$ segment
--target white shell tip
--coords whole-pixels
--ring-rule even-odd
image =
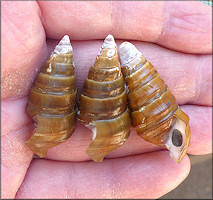
[[[70,40],[68,35],[66,35],[61,39],[60,43],[61,41],[65,42],[66,41],[68,43],[70,43]]]
[[[105,48],[106,49],[107,47],[107,49],[111,48],[115,48],[116,46],[116,44],[114,38],[110,33],[105,39],[103,45],[102,46],[103,50]]]
[[[119,49],[120,53],[124,54],[125,53],[131,48],[133,47],[131,46],[135,46],[129,42],[124,42],[120,45]]]
[[[115,54],[117,49],[116,46],[116,44],[114,38],[110,33],[105,39],[100,50],[99,55],[103,54],[102,53],[102,50],[107,50],[108,52],[107,51],[107,56],[109,59],[113,59],[112,58]]]
[[[119,49],[120,55],[121,64],[123,64],[127,63],[131,60],[135,58],[137,55],[137,54],[141,55],[141,54],[135,46],[129,42],[124,42],[120,45]]]
[[[115,42],[114,38],[110,33],[105,39],[105,41],[107,41],[110,42],[108,41]]]
[[[58,45],[55,47],[54,52],[54,53],[58,54],[59,53],[68,53],[73,51],[72,48],[70,40],[68,35],[65,35],[60,41]]]

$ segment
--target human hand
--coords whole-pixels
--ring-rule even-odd
[[[190,116],[191,142],[188,150],[189,154],[200,155],[211,153],[212,149],[211,133],[212,129],[211,123],[212,115],[212,68],[212,31],[211,8],[199,2],[62,2],[2,2],[2,193],[2,198],[158,198],[177,187],[187,176],[190,170],[190,161],[186,154],[180,164],[176,164],[169,155],[169,151],[149,143],[140,138],[133,129],[128,140],[120,147],[108,155],[102,163],[95,163],[84,153],[91,140],[91,131],[78,122],[75,131],[69,140],[49,150],[46,159],[33,159],[33,154],[24,143],[31,137],[34,126],[26,112],[27,96],[36,76],[59,40],[66,34],[70,36],[74,54],[74,61],[76,66],[77,84],[79,94],[89,69],[94,62],[104,38],[110,33],[114,36],[118,47],[125,40],[132,42],[155,67],[170,89],[175,96],[182,110]]]

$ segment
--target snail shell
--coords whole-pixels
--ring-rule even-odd
[[[112,35],[108,35],[104,41],[99,53],[94,64],[89,70],[88,77],[85,81],[80,98],[78,109],[78,118],[84,125],[92,130],[93,134],[93,140],[85,152],[91,157],[91,159],[96,162],[102,162],[104,157],[110,152],[114,150],[120,146],[126,141],[129,136],[129,131],[131,124],[130,116],[129,111],[127,108],[127,97],[126,90],[124,86],[124,79],[121,70],[120,64],[118,60],[117,50],[116,45],[114,39]]]
[[[47,152],[49,148],[53,147],[67,140],[72,134],[74,130],[76,121],[76,112],[75,108],[76,96],[76,81],[75,70],[73,62],[73,53],[71,44],[69,38],[69,36],[65,35],[56,47],[40,73],[39,73],[34,85],[31,89],[28,100],[27,111],[32,118],[35,122],[37,126],[32,137],[25,144],[36,154],[40,157],[45,157]]]
[[[177,104],[175,98],[171,92],[151,63],[144,58],[142,54],[138,51],[134,45],[128,42],[123,42],[119,48],[122,70],[123,75],[124,75],[128,90],[128,104],[131,112],[132,124],[136,129],[138,135],[147,141],[168,149],[172,158],[178,163],[180,162],[187,151],[189,145],[190,139],[189,117],[183,112]]]

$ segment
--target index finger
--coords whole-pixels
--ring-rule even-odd
[[[136,40],[153,42],[171,49],[189,53],[212,53],[212,38],[211,7],[208,6],[200,2],[163,2],[125,1],[81,2],[77,1],[71,2],[56,2],[42,1],[38,3],[41,9],[43,23],[48,37],[54,39],[61,39],[65,33],[71,36],[72,41],[73,40],[103,39],[110,33],[117,39]]]

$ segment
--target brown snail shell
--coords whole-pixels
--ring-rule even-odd
[[[86,151],[93,161],[98,162],[102,162],[104,157],[110,152],[114,150],[120,146],[126,141],[129,136],[129,130],[131,125],[130,116],[129,112],[127,108],[127,99],[126,90],[124,86],[124,79],[121,70],[120,64],[118,60],[117,50],[116,45],[114,39],[112,35],[108,35],[104,41],[99,53],[94,64],[89,70],[88,77],[85,81],[82,92],[80,98],[78,109],[78,118],[80,121],[82,123],[93,131],[93,140],[89,146]]]
[[[39,73],[34,85],[31,89],[28,100],[27,111],[36,123],[36,127],[35,132],[32,136],[26,143],[27,147],[32,151],[40,157],[45,157],[47,152],[49,148],[53,147],[67,140],[72,134],[74,130],[76,121],[76,111],[75,106],[77,89],[76,88],[76,82],[75,69],[73,61],[73,54],[72,47],[70,43],[69,36],[65,35],[56,47],[40,73]]]
[[[180,108],[177,104],[175,98],[172,94],[167,86],[161,78],[150,62],[145,59],[142,54],[138,51],[134,45],[128,42],[123,42],[120,47],[120,56],[122,68],[122,72],[125,78],[128,90],[128,104],[131,112],[132,124],[136,129],[138,135],[147,141],[168,149],[172,158],[179,163],[187,151],[190,140],[190,135],[189,118]]]

